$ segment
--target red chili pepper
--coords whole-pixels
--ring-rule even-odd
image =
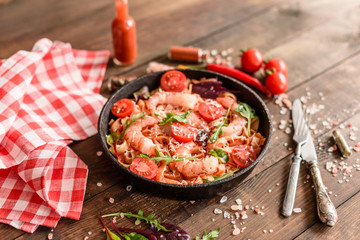
[[[212,64],[208,64],[207,66],[207,70],[208,70],[223,74],[227,76],[233,77],[241,81],[254,87],[264,93],[268,96],[272,94],[262,85],[262,84],[259,80],[241,71],[224,65]]]

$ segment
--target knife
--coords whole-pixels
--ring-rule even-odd
[[[302,161],[301,154],[301,146],[305,144],[307,140],[308,130],[306,123],[303,116],[303,112],[302,110],[301,103],[298,98],[294,102],[292,110],[292,115],[294,130],[294,134],[293,139],[297,144],[294,156],[293,156],[289,174],[287,186],[283,202],[281,213],[283,216],[288,217],[292,214],[295,200],[297,186],[300,167],[301,159]]]
[[[327,192],[323,183],[318,165],[317,156],[316,152],[310,132],[308,134],[308,139],[306,143],[302,147],[302,156],[303,160],[307,162],[310,170],[315,188],[316,195],[317,209],[318,215],[320,220],[325,223],[329,226],[334,226],[338,219],[336,209],[331,200]]]

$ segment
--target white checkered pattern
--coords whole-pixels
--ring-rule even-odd
[[[72,49],[70,44],[57,41],[53,42],[47,39],[41,39],[34,46],[32,51],[19,51],[8,59],[0,61],[0,222],[5,223],[28,232],[34,232],[39,225],[55,227],[61,216],[79,220],[81,213],[87,178],[87,167],[67,145],[73,140],[82,140],[96,133],[97,118],[105,100],[99,93],[100,86],[104,75],[109,55],[109,51],[88,51]]]

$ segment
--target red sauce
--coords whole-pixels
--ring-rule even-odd
[[[133,18],[129,16],[128,11],[128,4],[127,0],[116,0],[116,16],[112,23],[112,32],[114,52],[114,62],[119,65],[127,65],[135,62],[137,55],[136,30],[136,26],[135,22]]]

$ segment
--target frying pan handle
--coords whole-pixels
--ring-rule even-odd
[[[318,167],[317,161],[310,161],[309,164],[310,171],[312,176],[315,188],[316,194],[317,210],[319,218],[322,222],[327,224],[329,226],[334,226],[337,221],[338,218],[337,214],[336,209],[327,193],[320,174],[320,171]]]
[[[295,198],[298,179],[300,167],[301,157],[297,156],[296,154],[293,158],[293,162],[292,162],[289,175],[288,182],[282,208],[281,214],[286,217],[289,217],[292,213],[294,205]]]

